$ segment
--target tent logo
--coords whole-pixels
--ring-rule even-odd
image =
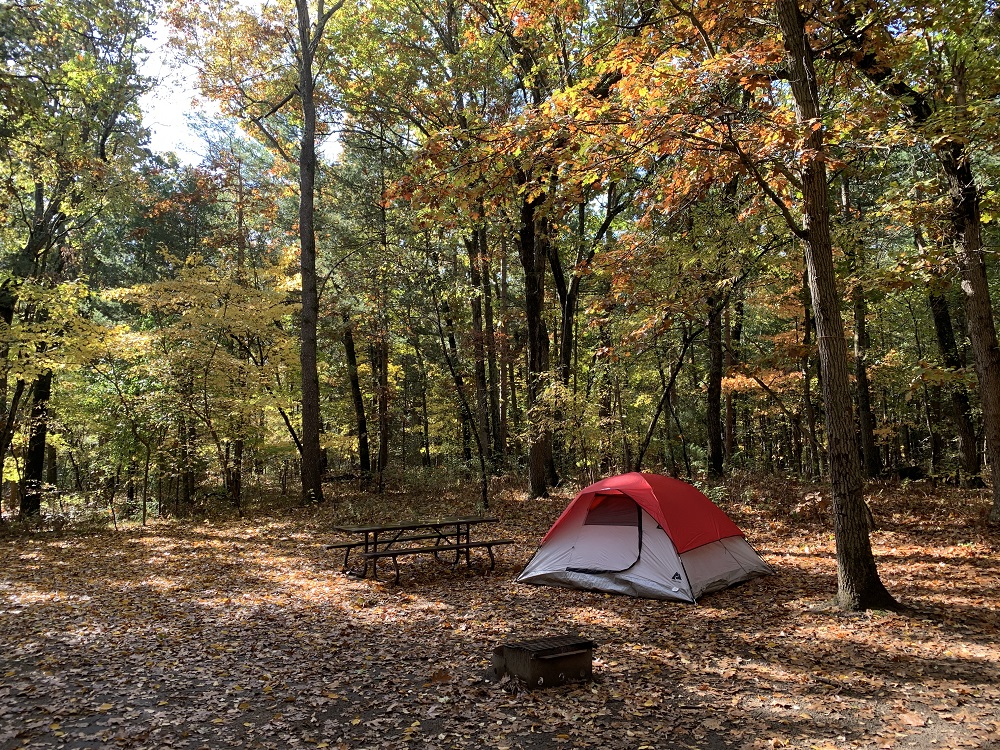
[[[673,576],[672,575],[672,580],[681,581],[682,577],[679,572],[675,572]]]

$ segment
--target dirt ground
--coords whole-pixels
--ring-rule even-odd
[[[875,489],[868,497],[881,527],[872,535],[881,574],[889,590],[912,610],[846,615],[822,609],[835,590],[835,565],[828,519],[802,502],[806,488],[741,488],[720,502],[778,574],[706,597],[695,606],[512,583],[568,497],[529,501],[521,492],[503,491],[490,510],[502,520],[495,532],[520,541],[500,549],[494,573],[420,558],[403,561],[401,584],[352,579],[340,573],[341,553],[327,550],[335,523],[472,511],[461,493],[432,500],[404,495],[341,502],[277,517],[197,523],[169,522],[87,535],[69,530],[0,539],[0,750],[19,748],[522,748],[819,748],[1000,748],[1000,565],[997,534],[982,523],[984,495],[911,486]],[[597,641],[594,682],[527,692],[483,680],[492,648],[503,641],[570,633]]]

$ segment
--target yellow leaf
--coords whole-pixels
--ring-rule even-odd
[[[105,703],[98,706],[97,710],[102,711],[107,711],[113,708],[113,704],[109,703]]]

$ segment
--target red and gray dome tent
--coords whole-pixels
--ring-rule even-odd
[[[604,591],[654,599],[674,599],[694,603],[701,595],[774,572],[750,545],[734,522],[704,494],[687,483],[664,476],[635,472],[599,481],[579,493],[550,528],[533,558],[516,580],[520,582]]]

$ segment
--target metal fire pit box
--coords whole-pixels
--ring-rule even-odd
[[[494,649],[492,660],[491,678],[499,680],[508,674],[517,678],[529,689],[554,686],[575,681],[588,681],[592,679],[592,655],[595,645],[593,641],[577,636],[561,636],[501,644]]]

